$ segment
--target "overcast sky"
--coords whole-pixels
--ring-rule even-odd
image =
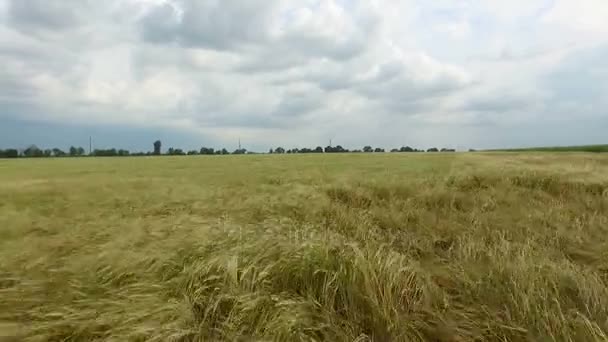
[[[479,148],[608,143],[608,0],[432,0],[0,0],[0,147],[21,147],[33,143],[43,147],[86,145],[91,134],[96,146],[151,150],[153,140],[162,139],[164,147],[194,148],[204,146],[235,148],[240,138],[247,149],[261,151],[273,146],[296,147],[327,145],[329,141],[356,149],[368,144],[389,148],[401,146]]]

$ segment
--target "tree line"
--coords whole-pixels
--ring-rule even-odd
[[[160,140],[153,142],[153,151],[145,152],[132,152],[122,149],[94,149],[87,154],[84,148],[72,146],[68,151],[64,151],[58,148],[48,149],[40,149],[35,144],[21,150],[12,148],[8,149],[0,149],[0,158],[34,158],[57,157],[81,157],[85,156],[108,157],[141,156],[152,156],[169,155],[173,156],[188,155],[233,155],[252,154],[256,153],[243,148],[237,149],[231,152],[224,148],[218,149],[207,147],[203,147],[198,150],[185,151],[181,149],[172,147],[168,148],[166,152],[162,154],[162,144]],[[349,150],[339,145],[335,146],[331,146],[311,148],[298,148],[286,149],[282,147],[271,148],[268,153],[273,154],[332,153],[382,153],[387,152],[382,148],[374,148],[368,145],[360,149]],[[406,146],[399,148],[395,148],[389,151],[395,153],[424,152],[426,151]],[[426,152],[455,152],[455,150],[444,148],[440,149],[436,148],[429,148]]]

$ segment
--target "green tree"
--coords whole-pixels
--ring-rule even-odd
[[[60,149],[58,148],[53,148],[52,150],[53,156],[58,157],[62,157],[66,155],[66,153]]]
[[[363,148],[363,152],[369,153],[373,152],[373,148],[370,146],[366,146]]]
[[[18,158],[19,156],[19,151],[16,149],[9,149],[5,150],[5,156],[8,158]]]
[[[41,150],[35,145],[32,145],[25,149],[23,153],[25,157],[40,157],[44,156],[44,152]]]
[[[93,156],[102,157],[109,157],[118,156],[118,151],[114,148],[110,149],[95,149],[93,152]]]
[[[200,154],[203,155],[211,155],[215,154],[215,149],[213,148],[202,147],[200,150]]]
[[[161,153],[161,148],[162,144],[160,140],[156,140],[153,145],[154,147],[154,155],[160,155]]]

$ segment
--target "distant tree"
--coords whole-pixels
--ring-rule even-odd
[[[119,149],[117,153],[118,155],[119,156],[129,156],[130,154],[131,153],[127,150],[120,149],[120,151]]]
[[[216,156],[217,155],[221,155],[222,154],[222,150],[219,149],[215,151]]]
[[[84,156],[85,154],[85,149],[81,147],[78,147],[76,151],[77,155],[80,156]]]
[[[43,153],[44,153],[44,157],[51,157],[52,155],[52,150],[50,149],[45,149]]]
[[[469,152],[478,152],[474,149],[469,149]]]
[[[228,155],[229,153],[229,152],[226,148],[222,148],[221,153],[223,155]]]
[[[373,148],[370,146],[366,146],[363,148],[363,152],[368,153],[369,153],[373,152]]]
[[[200,150],[200,154],[203,155],[211,155],[215,154],[215,149],[213,148],[202,147]]]
[[[353,153],[361,153],[364,151],[357,149],[350,151]]]
[[[393,149],[392,148],[390,152],[392,153],[396,153],[401,151],[398,150],[400,149],[394,148]]]
[[[231,154],[239,155],[246,154],[247,152],[247,150],[243,148],[239,149],[237,149]]]
[[[156,140],[153,145],[154,147],[154,155],[160,155],[161,153],[161,148],[162,144],[160,140]]]
[[[338,145],[334,147],[328,146],[325,149],[325,153],[344,153],[349,152],[348,150],[339,145]]]
[[[25,149],[23,153],[25,157],[42,157],[44,156],[44,152],[41,150],[35,145],[32,145]]]
[[[286,152],[284,148],[282,147],[278,147],[275,149],[275,153],[278,154],[284,154]]]
[[[385,150],[381,148],[377,148],[373,151],[376,153],[384,153],[385,151]]]
[[[69,155],[72,156],[77,156],[77,148],[73,146],[72,145],[69,149]]]
[[[198,155],[199,153],[199,152],[195,150],[192,150],[187,153],[189,155]]]
[[[436,148],[430,148],[426,151],[429,152],[438,152],[440,151]]]
[[[316,153],[322,153],[324,152],[322,147],[321,146],[317,146],[314,151]]]
[[[93,152],[93,156],[102,157],[109,157],[118,156],[118,151],[114,148],[110,149],[95,149]]]
[[[274,152],[275,151],[271,148],[270,147],[269,154],[273,154]]]
[[[167,150],[167,155],[185,155],[185,153],[182,149],[176,148],[172,148],[172,147]]]
[[[5,158],[18,158],[19,156],[19,151],[16,149],[8,149],[4,150],[0,150],[0,157]]]
[[[442,148],[440,151],[441,152],[455,152],[455,149]]]
[[[53,148],[52,151],[53,156],[56,157],[62,157],[66,155],[66,153],[60,149],[58,148]]]

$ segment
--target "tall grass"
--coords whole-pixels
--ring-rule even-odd
[[[6,162],[1,169],[0,204],[0,336],[27,341],[376,341],[607,341],[608,337],[608,195],[607,160],[599,156],[553,156],[540,159],[511,155],[457,154],[453,156],[279,156],[231,158],[191,158],[120,160],[87,160]]]

